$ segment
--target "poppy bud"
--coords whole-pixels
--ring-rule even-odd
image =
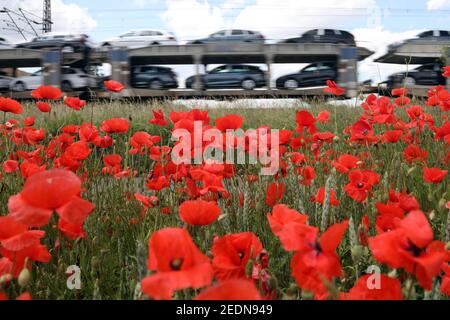
[[[250,258],[247,262],[246,267],[246,274],[249,279],[252,275],[253,271],[254,261],[251,259]]]
[[[448,242],[445,247],[445,250],[450,250],[450,242]]]
[[[391,278],[395,278],[393,279],[397,278],[398,274],[397,276],[397,269],[393,269],[392,271],[388,273],[388,276]]]
[[[97,269],[100,265],[100,260],[97,256],[93,256],[95,257],[92,257],[91,261],[91,265],[92,269]]]
[[[334,142],[339,142],[340,140],[339,136],[334,136],[333,139]]]
[[[23,288],[27,286],[31,278],[31,274],[30,271],[26,268],[24,268],[20,273],[18,279],[18,283],[21,288]]]
[[[435,211],[433,209],[428,216],[430,220],[434,220],[434,219],[436,215]]]
[[[360,245],[356,245],[351,248],[351,253],[353,258],[356,262],[360,260],[360,259],[363,255],[363,247]]]
[[[407,173],[408,177],[410,175],[415,171],[416,167],[412,167],[408,169]]]
[[[11,281],[13,277],[12,276],[11,274],[6,274],[0,277],[0,285],[5,284]]]
[[[440,198],[439,205],[438,203],[439,208],[444,208],[447,202],[447,200],[443,198],[441,200]]]

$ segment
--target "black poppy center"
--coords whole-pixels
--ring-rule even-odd
[[[183,262],[184,261],[183,258],[179,258],[172,260],[170,264],[170,268],[175,271],[177,271],[181,269]]]
[[[410,253],[415,257],[419,257],[422,254],[423,250],[415,245],[409,240],[408,241],[408,246],[407,244],[406,250]]]

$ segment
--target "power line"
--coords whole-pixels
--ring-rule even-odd
[[[0,10],[0,13],[6,13],[6,14],[14,27],[15,28],[11,28],[21,34],[24,39],[27,40],[26,36],[25,36],[22,28],[20,28],[14,19],[11,13],[13,13],[17,15],[17,13],[13,12],[14,11],[7,9],[9,8],[4,7],[3,10]],[[11,26],[8,22],[7,20],[2,20],[7,23],[8,26]]]

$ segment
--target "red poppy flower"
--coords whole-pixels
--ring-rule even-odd
[[[308,215],[302,214],[297,211],[293,209],[288,208],[287,206],[282,204],[278,204],[273,207],[272,212],[267,214],[268,221],[273,233],[280,238],[281,242],[284,243],[284,232],[287,225],[292,223],[297,224],[305,224],[308,219]]]
[[[160,126],[166,126],[168,125],[168,121],[166,120],[162,111],[160,110],[153,110],[153,114],[154,118],[149,121],[152,125],[153,124]]]
[[[356,142],[364,144],[370,142],[376,141],[376,137],[374,135],[373,131],[373,127],[367,122],[363,120],[360,120],[353,124],[352,128],[351,129],[351,136],[350,141],[356,141]]]
[[[424,181],[428,183],[432,183],[436,184],[439,183],[444,179],[448,172],[448,170],[442,170],[438,168],[431,168],[425,167],[423,171],[423,177]]]
[[[102,170],[103,175],[104,174],[115,174],[122,170],[122,166],[120,164],[122,160],[121,156],[117,154],[110,154],[112,155],[107,155],[103,157],[103,161],[105,166]]]
[[[29,177],[25,183],[21,193],[10,197],[8,202],[9,216],[20,222],[32,227],[40,227],[46,225],[50,220],[53,210],[56,210],[59,216],[68,222],[76,224],[81,224],[94,208],[93,204],[79,197],[81,190],[81,182],[80,178],[70,171],[62,169],[53,169],[48,171],[44,171],[36,173]]]
[[[445,66],[443,69],[444,73],[443,74],[444,77],[450,77],[450,66]]]
[[[344,154],[339,157],[338,160],[333,163],[333,165],[339,173],[346,173],[353,169],[357,168],[358,164],[359,160],[360,161],[358,157],[348,154]]]
[[[161,190],[166,188],[170,186],[170,179],[165,176],[161,176],[159,177],[147,180],[147,188],[151,190]]]
[[[93,142],[98,138],[99,134],[97,128],[97,127],[90,123],[83,123],[80,127],[78,131],[78,134],[80,138],[80,140],[87,142]]]
[[[37,89],[31,92],[31,96],[36,99],[57,100],[61,98],[62,93],[60,89],[52,86],[41,86]]]
[[[44,165],[41,166],[29,161],[25,161],[21,163],[20,168],[21,173],[22,177],[27,178],[39,172],[41,172],[45,170],[46,166]]]
[[[25,266],[25,262],[27,258],[32,261],[49,262],[51,258],[50,255],[45,246],[41,245],[40,240],[44,237],[45,233],[44,231],[36,230],[28,230],[27,226],[10,217],[0,217],[0,254],[13,262],[12,267],[12,272],[14,277],[17,277],[23,268],[26,267],[30,268],[30,262]]]
[[[345,90],[337,85],[334,81],[330,80],[327,80],[327,84],[328,88],[325,88],[323,89],[324,93],[330,93],[336,96],[340,96],[344,94],[345,92]]]
[[[361,202],[365,201],[372,191],[373,186],[379,183],[380,175],[373,172],[369,170],[355,170],[349,173],[349,182],[344,188],[344,189],[349,197],[356,201]]]
[[[376,203],[376,207],[379,213],[379,214],[376,218],[376,224],[377,232],[380,233],[386,232],[391,230],[396,229],[400,222],[404,217],[405,211],[396,203],[390,203],[386,204],[378,202]]]
[[[157,273],[143,279],[141,283],[142,289],[145,294],[154,299],[170,299],[175,291],[190,288],[198,289],[207,286],[211,283],[213,276],[213,272],[208,258],[202,254],[192,240],[187,230],[179,228],[166,228],[153,233],[149,241],[149,251],[148,266],[149,270],[153,270]]]
[[[233,278],[245,278],[247,264],[250,259],[254,260],[259,256],[263,249],[263,247],[260,241],[254,233],[248,232],[242,232],[244,233],[229,234],[215,240],[212,248],[213,258],[212,263],[215,275],[217,279],[222,280]]]
[[[8,98],[0,97],[0,111],[7,112],[15,114],[21,114],[23,111],[23,109],[21,105],[18,101]]]
[[[321,204],[322,205],[324,204],[325,194],[325,187],[321,187],[317,192],[317,194],[312,198],[313,202],[316,202]],[[339,200],[336,198],[336,194],[334,190],[332,189],[330,189],[330,193],[329,204],[332,206],[338,206],[339,204]]]
[[[179,208],[180,216],[182,220],[190,225],[203,226],[208,225],[212,223],[220,216],[221,210],[215,202],[211,202],[200,200],[195,200],[193,201],[186,201],[181,204]]]
[[[432,279],[440,273],[441,267],[446,258],[445,244],[438,241],[433,241],[433,232],[427,219],[421,211],[416,210],[411,212],[402,220],[397,228],[391,231],[380,234],[374,237],[369,238],[369,246],[372,251],[375,258],[378,262],[386,264],[393,268],[404,268],[407,272],[415,275],[420,285],[427,290],[431,290]]]
[[[33,116],[32,116],[25,118],[23,121],[23,122],[25,126],[33,126],[35,123],[35,117]]]
[[[160,137],[158,136],[151,136],[149,133],[141,131],[140,132],[136,132],[130,139],[130,144],[133,148],[128,152],[131,154],[143,154],[147,153],[150,148],[156,143],[160,142]]]
[[[403,132],[402,130],[388,130],[390,131],[385,131],[383,135],[383,139],[385,142],[394,143],[398,142],[402,136]]]
[[[285,193],[285,188],[284,184],[280,183],[272,182],[274,183],[269,184],[266,191],[266,203],[269,207],[273,207],[273,206],[281,201],[283,197],[284,191]]]
[[[195,300],[221,300],[225,301],[236,300],[261,300],[262,298],[260,292],[256,288],[253,282],[249,280],[243,279],[231,279],[219,283],[214,286],[207,289],[202,292],[195,297]]]
[[[400,281],[398,279],[392,278],[382,274],[380,275],[372,275],[368,274],[360,277],[356,283],[350,291],[341,295],[341,299],[346,300],[402,300],[403,298],[402,290]],[[379,282],[377,283],[372,283],[371,277],[376,277],[379,276]],[[373,289],[369,284],[374,286]],[[376,286],[378,283],[379,287]]]
[[[106,120],[102,122],[100,129],[104,132],[109,133],[107,134],[116,133],[123,133],[127,132],[130,126],[129,122],[127,119],[123,118],[111,118],[113,119]]]
[[[83,229],[83,223],[71,223],[61,218],[58,222],[58,228],[68,239],[72,240],[76,240],[80,238],[83,239],[87,236],[86,235]]]
[[[244,120],[241,116],[233,114],[232,114],[222,117],[218,118],[215,120],[216,126],[220,131],[225,132],[228,130],[236,130],[242,128],[244,121]]]
[[[306,129],[308,133],[313,134],[317,132],[317,129],[315,125],[316,120],[312,114],[307,111],[300,111],[296,113],[296,119],[297,129],[296,129],[298,133],[303,134],[304,130]]]
[[[326,230],[320,237],[318,236],[319,230],[311,226],[296,224],[291,224],[286,227],[291,233],[291,248],[296,252],[291,262],[292,274],[300,288],[307,290],[312,291],[317,299],[324,299],[328,297],[328,290],[324,281],[332,281],[334,277],[340,277],[342,273],[340,262],[335,250],[339,245],[348,225],[348,221],[343,222],[333,225]]]
[[[448,263],[444,263],[442,268],[445,273],[445,274],[442,278],[440,289],[442,293],[448,296],[450,296],[450,266]]]
[[[327,123],[329,120],[330,112],[326,111],[323,111],[319,113],[316,119],[318,121],[321,123]]]
[[[76,97],[66,97],[64,100],[65,105],[77,111],[86,106],[86,101],[84,100],[82,100]]]
[[[316,177],[316,173],[314,168],[310,166],[306,166],[304,167],[300,167],[299,173],[302,177],[302,179],[300,182],[301,184],[306,186],[310,186],[312,182],[315,178]]]
[[[426,160],[428,156],[428,152],[425,150],[416,145],[409,145],[409,146],[405,148],[403,155],[405,160],[408,162],[420,161],[422,162],[426,161]]]
[[[83,141],[77,141],[69,146],[65,151],[64,154],[67,157],[74,160],[79,161],[85,160],[90,154],[91,153],[91,149],[89,148],[87,143]]]
[[[411,103],[411,99],[405,96],[401,96],[395,99],[395,105],[400,106],[405,106],[410,104]]]
[[[4,276],[5,275],[10,274],[13,268],[13,262],[9,260],[9,259],[5,257],[1,257],[0,260],[0,277]],[[0,299],[1,301],[1,297]]]
[[[152,208],[159,204],[159,199],[155,196],[145,196],[138,193],[135,193],[134,195],[135,199],[141,203],[145,208]]]
[[[407,89],[405,88],[397,88],[392,90],[392,96],[406,96],[407,94]]]
[[[19,170],[19,165],[17,161],[15,160],[8,160],[4,162],[2,167],[4,172],[7,173],[12,173],[18,170]]]
[[[91,142],[94,144],[94,145],[100,148],[107,148],[113,145],[114,142],[111,136],[97,136],[97,138]]]
[[[50,104],[46,102],[45,102],[40,101],[36,102],[36,105],[41,112],[45,113],[49,113],[51,110],[51,106]]]
[[[110,91],[118,93],[119,92],[126,88],[119,82],[112,80],[107,80],[109,81],[104,81],[104,84],[107,90]]]

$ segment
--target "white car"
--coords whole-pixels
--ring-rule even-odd
[[[94,76],[90,76],[80,69],[67,67],[63,67],[62,70],[61,91],[68,92],[75,90],[80,89],[97,87],[97,82]],[[30,75],[16,78],[10,83],[10,89],[14,91],[20,92],[29,90],[33,90],[37,88],[43,83],[42,69]]]
[[[164,31],[151,29],[152,30],[133,30],[112,39],[104,41],[101,45],[103,47],[116,47],[137,48],[144,47],[152,45],[176,45],[177,41],[175,37],[172,33]]]
[[[7,76],[4,74],[0,73],[0,91],[8,90],[11,82],[14,79],[11,77]]]
[[[4,38],[0,37],[0,50],[3,49],[10,49],[14,47],[11,43]]]

